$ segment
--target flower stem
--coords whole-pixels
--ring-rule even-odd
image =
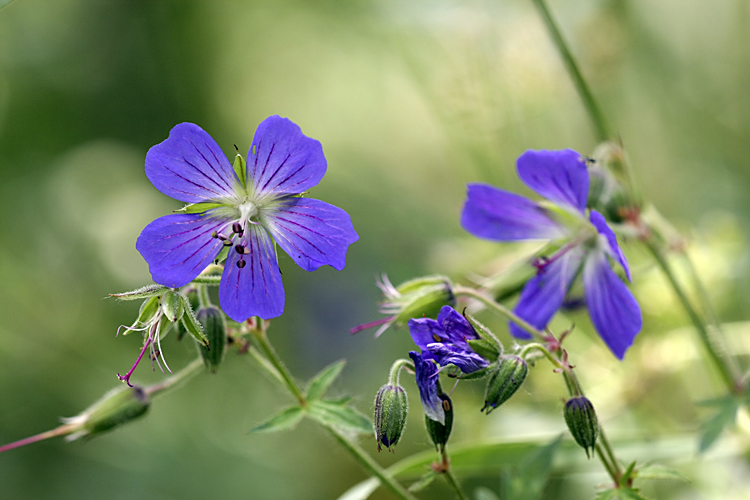
[[[686,293],[678,281],[669,264],[659,248],[652,238],[644,238],[643,242],[651,253],[664,274],[667,278],[697,331],[701,341],[728,388],[733,393],[740,394],[744,392],[744,383],[741,376],[732,369],[726,359],[719,353],[711,339],[709,331],[688,298]]]
[[[454,290],[454,296],[467,296],[478,300],[491,309],[510,320],[529,333],[543,340],[545,335],[526,321],[518,316],[507,308],[473,288],[455,285]]]
[[[589,115],[594,128],[597,139],[600,142],[606,141],[612,137],[610,129],[604,116],[586,81],[583,77],[573,56],[568,46],[550,12],[546,5],[545,0],[532,0],[538,9],[546,28],[550,35],[554,44],[558,50],[565,66],[582,101]]]
[[[253,329],[252,332],[259,345],[262,352],[281,376],[284,382],[284,384],[298,401],[301,407],[307,407],[307,401],[305,396],[294,380],[290,372],[278,355],[270,343],[266,334],[265,328],[261,328]]]
[[[389,373],[389,380],[388,384],[394,386],[399,385],[400,372],[402,368],[410,368],[413,372],[414,368],[414,364],[410,361],[405,359],[399,359],[395,362],[394,362]]]
[[[440,464],[441,472],[450,486],[453,488],[457,495],[460,500],[468,500],[468,498],[463,491],[457,479],[453,473],[450,467],[450,463],[445,446],[443,447],[441,455],[442,459],[442,463]]]
[[[197,284],[196,286],[199,303],[201,308],[209,308],[212,304],[208,292],[208,286],[204,284]]]
[[[416,498],[411,494],[357,444],[351,441],[333,426],[321,424],[353,457],[359,464],[373,476],[377,477],[383,485],[403,500],[416,500]],[[308,404],[302,391],[293,378],[291,374],[270,343],[265,328],[261,327],[251,331],[257,341],[262,352],[281,377],[284,384],[290,392],[299,402],[303,408]],[[269,368],[266,364],[260,363],[262,367]]]
[[[76,424],[63,424],[56,428],[48,431],[7,444],[0,447],[0,453],[16,448],[55,437],[67,435],[74,431],[76,428]]]

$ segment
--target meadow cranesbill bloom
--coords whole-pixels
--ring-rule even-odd
[[[629,265],[619,246],[615,235],[601,214],[592,209],[586,217],[586,205],[589,188],[589,178],[585,161],[581,155],[573,150],[551,151],[526,151],[517,161],[517,172],[522,181],[536,193],[550,200],[552,204],[535,202],[522,196],[483,184],[468,184],[468,197],[461,216],[461,225],[473,235],[496,241],[514,241],[536,239],[564,240],[561,247],[553,255],[535,262],[538,272],[524,287],[514,312],[536,328],[543,329],[561,306],[576,277],[582,273],[586,303],[594,326],[609,349],[621,360],[642,326],[641,310],[633,296],[611,267],[610,261],[620,265],[630,281]],[[531,338],[527,332],[511,321],[510,332],[518,338]]]
[[[161,217],[147,226],[137,240],[136,247],[147,262],[154,281],[173,288],[188,284],[227,247],[228,251],[219,289],[220,306],[230,318],[241,322],[254,315],[266,319],[279,316],[284,310],[284,293],[275,247],[277,243],[303,270],[312,271],[325,264],[343,270],[347,247],[358,239],[347,212],[321,201],[300,197],[304,192],[317,184],[324,176],[327,166],[320,142],[303,135],[299,127],[288,119],[272,116],[262,122],[256,132],[245,162],[237,161],[234,168],[215,141],[197,125],[185,123],[175,126],[166,140],[150,149],[146,158],[146,175],[155,187],[166,195],[189,204],[182,213]]]
[[[445,413],[439,393],[440,393],[438,374],[438,367],[432,360],[428,360],[418,353],[410,350],[409,354],[414,363],[416,383],[420,394],[421,401],[425,415],[431,419],[445,424]]]
[[[488,366],[488,362],[470,348],[468,340],[475,340],[480,338],[470,323],[459,313],[449,306],[443,306],[436,320],[428,318],[411,319],[408,323],[411,336],[414,341],[421,350],[423,360],[433,360],[441,366],[454,365],[467,374],[475,372]]]

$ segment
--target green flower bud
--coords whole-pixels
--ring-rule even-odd
[[[227,334],[224,316],[222,312],[215,306],[206,307],[198,310],[196,317],[203,327],[203,332],[208,340],[208,348],[201,344],[197,345],[206,366],[212,373],[216,373],[219,365],[222,361],[225,353],[227,341]]]
[[[599,426],[597,417],[592,403],[585,397],[581,396],[577,396],[567,401],[565,405],[564,414],[565,421],[572,435],[577,443],[586,450],[587,457],[591,457],[589,450],[593,453],[599,431]]]
[[[386,309],[390,309],[396,313],[394,322],[398,325],[405,325],[411,318],[436,317],[444,305],[455,306],[455,298],[452,292],[452,283],[448,278],[441,276],[429,276],[408,281],[395,288],[396,294],[387,295],[388,300],[382,305],[383,312],[387,313]]]
[[[441,452],[449,439],[452,428],[454,414],[451,400],[446,394],[442,393],[437,396],[442,400],[443,408],[445,412],[445,424],[441,424],[440,422],[433,420],[426,416],[425,419],[427,431],[437,450]]]
[[[499,358],[497,367],[490,379],[486,388],[485,403],[481,411],[487,410],[487,414],[506,401],[519,389],[526,377],[528,372],[528,364],[521,358],[514,355],[504,355]]]
[[[374,423],[374,430],[376,439],[378,443],[378,451],[381,451],[381,444],[391,451],[391,447],[396,445],[400,439],[405,427],[408,408],[407,394],[401,386],[395,385],[384,385],[378,392],[375,400]]]
[[[80,414],[74,417],[62,419],[65,424],[74,426],[74,431],[65,439],[72,441],[84,437],[88,437],[108,431],[118,426],[131,421],[143,415],[149,407],[149,398],[145,391],[140,386],[122,386],[108,392],[97,402]]]

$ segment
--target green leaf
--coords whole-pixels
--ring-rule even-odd
[[[667,480],[673,480],[691,482],[691,479],[678,470],[661,464],[647,464],[638,468],[634,477],[638,479]]]
[[[594,500],[615,500],[618,498],[617,494],[619,490],[612,488],[614,489],[609,489],[598,492]]]
[[[301,421],[305,414],[304,409],[298,406],[294,406],[283,410],[263,423],[250,430],[249,433],[256,434],[277,432],[291,429],[297,425]]]
[[[238,153],[235,158],[233,165],[234,170],[241,183],[244,189],[246,187],[246,174],[247,170],[246,163],[245,159]]]
[[[621,476],[618,484],[622,487],[626,486],[632,479],[635,471],[636,461],[632,461],[628,466]]]
[[[430,469],[417,481],[410,485],[407,489],[410,492],[415,493],[421,491],[431,484],[435,479],[438,475],[434,470]]]
[[[219,286],[221,279],[221,275],[200,275],[192,280],[192,283]]]
[[[181,295],[184,311],[181,320],[184,327],[195,339],[206,347],[210,349],[208,339],[204,334],[202,326],[196,317],[191,305],[186,296]]]
[[[212,209],[219,208],[225,205],[218,203],[211,203],[205,202],[203,203],[199,203],[189,204],[178,210],[173,211],[176,213],[183,214],[199,214],[207,211]]]
[[[360,433],[368,434],[373,432],[373,424],[367,417],[358,411],[350,407],[342,406],[323,400],[314,400],[309,402],[308,411],[309,416],[324,425],[332,426],[343,430],[354,431]]]
[[[500,500],[498,496],[491,490],[485,487],[479,487],[474,490],[474,496],[475,500]]]
[[[158,296],[171,289],[165,286],[157,284],[151,284],[132,291],[115,294],[110,294],[110,297],[114,297],[119,300],[135,300],[148,298]]]
[[[326,391],[339,375],[344,367],[346,362],[345,360],[339,360],[329,365],[322,370],[310,380],[306,393],[307,400],[314,400],[319,399],[324,395]]]
[[[503,497],[508,500],[534,500],[540,498],[544,490],[554,457],[561,443],[562,435],[555,440],[547,445],[539,448],[526,457],[522,462],[515,474],[508,474],[510,481],[505,481],[506,489],[506,495]]]
[[[728,397],[720,402],[712,402],[711,405],[720,407],[718,412],[711,418],[701,425],[701,436],[699,446],[699,453],[702,453],[709,449],[718,438],[724,429],[734,423],[738,407],[738,403],[736,399],[732,397]]]
[[[350,396],[346,396],[339,398],[330,400],[326,400],[325,399],[326,403],[340,406],[345,406],[349,404],[352,400],[353,398]]]
[[[638,489],[623,487],[625,488],[603,490],[599,492],[595,498],[595,500],[648,500],[641,496]]]
[[[469,346],[479,355],[491,360],[495,360],[499,358],[500,353],[494,343],[482,338],[483,339],[474,339],[468,340]]]

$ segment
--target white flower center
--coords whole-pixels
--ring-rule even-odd
[[[239,209],[241,221],[245,221],[250,220],[250,218],[258,214],[259,210],[257,205],[250,201],[245,201],[237,207]]]

